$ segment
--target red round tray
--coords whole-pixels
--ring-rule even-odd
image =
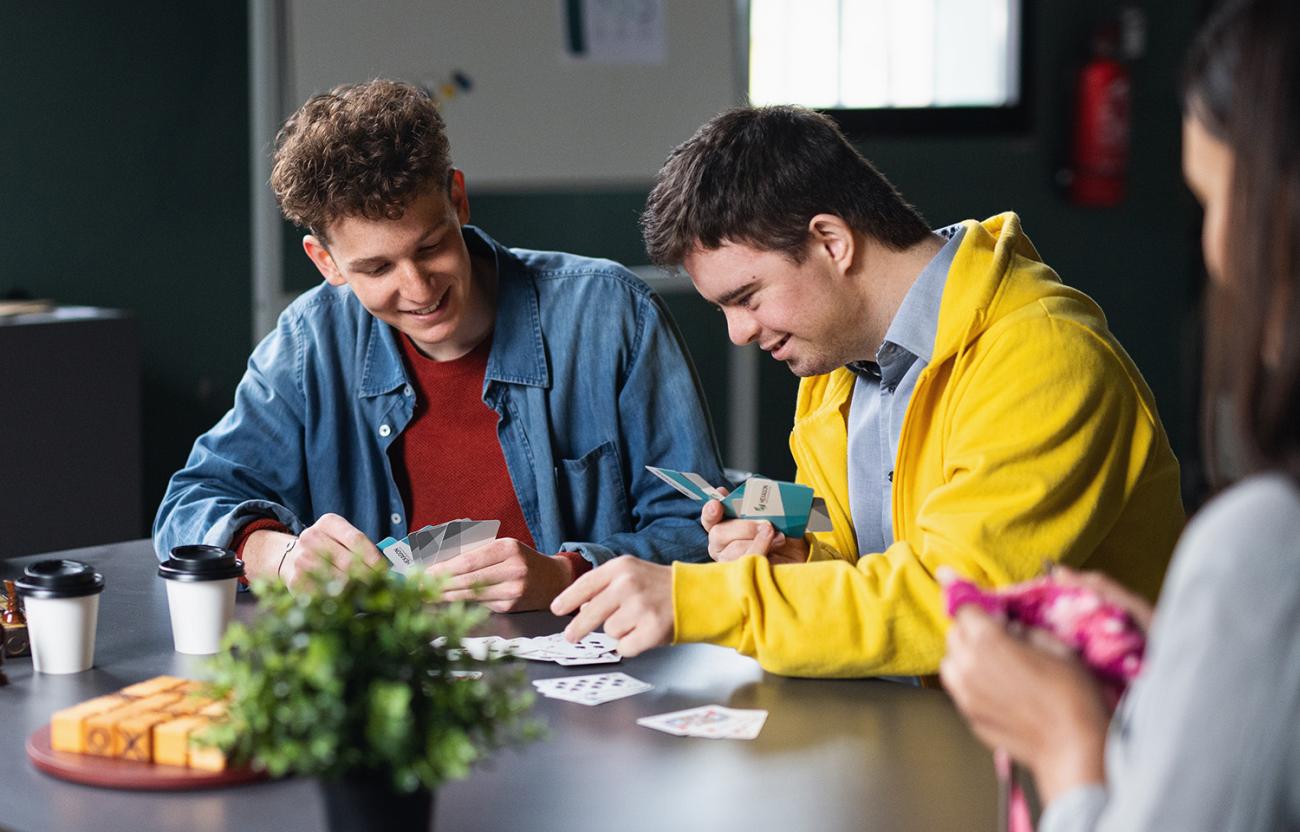
[[[53,750],[50,744],[50,728],[48,724],[36,730],[26,741],[27,755],[37,769],[58,778],[87,785],[118,789],[171,791],[222,787],[253,782],[266,779],[268,774],[247,768],[234,768],[216,772]]]

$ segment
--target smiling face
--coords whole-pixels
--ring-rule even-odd
[[[1229,145],[1212,134],[1195,115],[1189,114],[1183,120],[1183,165],[1185,180],[1203,207],[1202,246],[1206,267],[1212,279],[1221,282],[1225,279],[1225,267],[1234,157]]]
[[[848,362],[871,357],[871,314],[848,276],[853,260],[853,239],[846,226],[829,229],[814,229],[803,262],[797,263],[781,252],[761,250],[745,244],[728,243],[711,250],[695,247],[682,262],[700,296],[719,307],[726,317],[729,339],[738,346],[755,342],[775,359],[786,363],[794,375],[808,376],[826,373]]]
[[[329,245],[312,234],[304,238],[304,249],[330,285],[348,284],[357,298],[372,315],[406,335],[423,354],[436,360],[453,360],[469,352],[490,333],[494,319],[494,303],[483,279],[475,279],[474,265],[461,233],[461,226],[468,221],[469,212],[463,177],[457,170],[448,191],[436,189],[413,200],[400,218],[375,220],[354,216],[343,217],[328,226]]]

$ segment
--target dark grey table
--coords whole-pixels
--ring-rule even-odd
[[[536,710],[548,725],[549,738],[520,750],[504,752],[464,780],[438,791],[435,826],[439,830],[566,830],[780,830],[786,832],[849,830],[990,830],[995,823],[996,789],[990,755],[975,741],[943,693],[875,680],[811,680],[776,677],[733,651],[700,644],[660,649],[617,665],[565,668],[549,663],[525,663],[531,679],[619,670],[656,685],[653,691],[593,707],[540,698]],[[25,758],[24,741],[55,710],[158,674],[199,677],[203,659],[172,652],[165,594],[148,540],[61,552],[96,565],[107,579],[99,619],[95,668],[69,677],[33,674],[29,658],[4,662],[10,685],[0,689],[0,829],[113,831],[316,830],[323,828],[323,811],[314,781],[302,778],[185,794],[119,792],[65,783],[36,771]],[[636,718],[704,704],[767,709],[771,715],[755,741],[678,738],[635,725]],[[540,635],[560,631],[563,621],[545,613],[492,617],[490,626],[497,635]],[[33,557],[0,562],[0,575],[14,578]],[[248,619],[256,610],[251,598],[241,598],[236,616]]]

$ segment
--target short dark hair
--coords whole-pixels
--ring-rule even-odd
[[[810,219],[820,213],[836,214],[859,231],[898,251],[920,242],[931,230],[920,215],[876,168],[851,145],[835,123],[825,115],[797,106],[739,107],[716,116],[672,152],[660,170],[640,222],[650,261],[663,266],[677,266],[697,246],[711,251],[729,242],[782,253],[800,263],[806,252]]]
[[[310,97],[284,124],[277,135],[271,186],[285,218],[323,237],[328,225],[342,216],[358,216],[373,220],[400,218],[411,200],[435,187],[446,187],[451,169],[445,125],[435,101],[422,89],[403,82],[380,79],[337,87],[328,92]]]
[[[1225,4],[1206,22],[1190,53],[1184,79],[1184,106],[1189,115],[1230,147],[1233,157],[1223,283],[1211,282],[1208,292],[1203,415],[1208,449],[1228,447],[1246,453],[1240,461],[1247,470],[1280,469],[1300,481],[1300,13],[1292,0],[1250,0]],[[1277,356],[1270,357],[1269,337],[1280,332],[1282,340]],[[1226,401],[1232,419],[1225,425],[1220,407]],[[1213,464],[1218,454],[1208,460],[1217,480],[1224,480]]]

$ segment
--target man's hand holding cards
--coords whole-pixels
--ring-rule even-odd
[[[466,519],[458,519],[435,526],[430,525],[412,533],[400,540],[389,537],[379,542],[378,547],[393,565],[394,569],[403,574],[425,569],[434,564],[448,559],[495,539],[500,526],[498,520],[478,521]]]
[[[686,496],[703,503],[700,522],[709,534],[709,555],[719,561],[735,560],[750,554],[765,555],[772,563],[801,563],[807,561],[808,551],[803,535],[807,532],[830,531],[831,525],[825,504],[808,486],[753,476],[733,492],[710,485],[697,474],[647,466],[648,470]]]

